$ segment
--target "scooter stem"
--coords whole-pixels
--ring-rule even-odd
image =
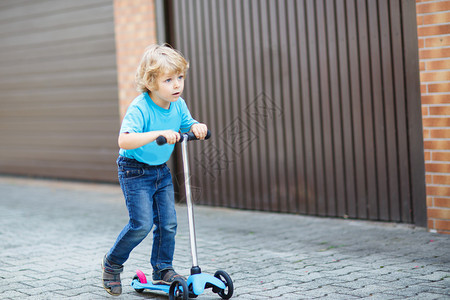
[[[186,198],[188,217],[189,232],[191,253],[192,259],[192,267],[191,271],[199,267],[198,266],[197,251],[195,230],[193,206],[191,196],[190,179],[188,158],[187,145],[187,135],[181,144],[182,148],[182,156],[184,172],[185,184]]]

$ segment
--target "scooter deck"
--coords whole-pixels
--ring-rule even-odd
[[[132,287],[136,290],[141,290],[145,289],[149,290],[160,291],[167,293],[169,293],[170,286],[168,285],[160,284],[146,283],[142,283],[137,280],[139,279],[134,279],[131,284]]]

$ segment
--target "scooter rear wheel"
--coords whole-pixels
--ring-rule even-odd
[[[234,286],[230,276],[226,272],[222,270],[219,270],[215,272],[214,277],[218,278],[220,280],[224,283],[226,287],[225,289],[221,289],[217,292],[219,296],[223,299],[229,299],[233,296]],[[216,292],[214,288],[213,290],[215,292]]]
[[[139,279],[138,275],[134,275],[133,280],[138,280],[138,282],[142,283],[140,277]],[[143,289],[136,289],[135,288],[136,292],[141,293],[145,290]]]
[[[169,300],[175,300],[177,299],[188,300],[189,292],[186,281],[180,278],[175,278],[175,279],[171,284],[169,290]]]

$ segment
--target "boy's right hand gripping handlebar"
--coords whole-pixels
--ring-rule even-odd
[[[179,143],[183,142],[186,137],[187,139],[187,141],[195,140],[199,140],[198,139],[193,132],[188,132],[190,133],[182,134],[180,136],[180,140],[177,142]],[[156,139],[156,143],[159,145],[163,145],[167,143],[167,141],[165,137],[164,136],[160,136]],[[205,138],[205,140],[209,139],[211,137],[211,133],[209,129]]]

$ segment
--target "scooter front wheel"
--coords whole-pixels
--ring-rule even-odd
[[[169,290],[169,300],[174,300],[179,299],[184,300],[188,300],[189,292],[186,281],[180,278],[176,278],[171,284]]]
[[[229,299],[233,296],[234,286],[230,276],[226,272],[222,270],[219,270],[215,272],[214,277],[218,278],[220,280],[225,284],[226,288],[224,289],[220,289],[217,291],[213,288],[213,292],[217,292],[220,297],[223,299]]]

